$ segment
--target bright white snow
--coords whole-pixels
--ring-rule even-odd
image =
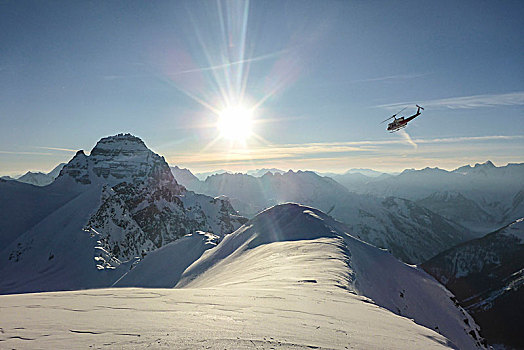
[[[217,237],[203,233],[191,235],[151,253],[128,274],[128,285],[122,277],[121,285],[171,286],[179,279],[175,289],[118,288],[83,291],[0,296],[0,347],[31,348],[97,347],[136,348],[140,347],[190,349],[202,348],[221,349],[319,348],[328,349],[426,349],[450,348],[471,349],[479,348],[466,332],[476,326],[471,318],[453,305],[448,292],[424,272],[399,262],[389,254],[345,234],[343,226],[318,210],[294,204],[286,204],[267,210],[216,245]],[[402,318],[387,309],[401,308]],[[466,327],[461,317],[467,317],[471,327]],[[193,252],[188,248],[189,243],[197,245]],[[179,276],[183,265],[190,266]]]

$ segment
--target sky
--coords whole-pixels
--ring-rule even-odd
[[[29,171],[49,171],[60,162],[68,162],[79,148],[89,152],[100,138],[127,131],[141,138],[153,150],[172,164],[200,172],[222,169],[238,171],[266,167],[341,172],[353,168],[370,168],[383,171],[400,171],[406,168],[438,167],[448,169],[490,160],[499,165],[524,162],[524,1],[282,1],[21,1],[0,0],[0,175],[15,175]],[[223,109],[242,105],[252,111],[253,130],[241,140],[225,139],[216,125]],[[402,131],[390,134],[382,121],[405,107],[404,117],[415,113],[417,103],[426,109]]]

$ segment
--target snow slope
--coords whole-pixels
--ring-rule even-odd
[[[129,271],[115,282],[112,286],[121,287],[140,287],[171,288],[175,286],[183,272],[207,250],[215,246],[220,240],[219,236],[209,233],[199,231],[195,233],[189,234],[152,252],[136,265],[133,269]]]
[[[10,181],[0,180],[0,250],[8,245],[19,236],[50,214],[75,197],[82,191],[74,184],[67,181],[59,188],[51,186],[40,187],[15,181]]]
[[[443,191],[436,192],[431,195],[416,202],[419,205],[438,213],[443,216],[461,224],[475,231],[484,232],[492,227],[494,223],[499,222],[500,218],[490,212],[483,209],[479,204],[456,191]]]
[[[97,237],[82,230],[91,213],[99,205],[100,189],[97,191],[85,191],[49,215],[22,235],[0,252],[0,274],[2,278],[0,282],[0,293],[4,294],[16,292],[33,292],[51,290],[62,290],[101,287],[109,285],[113,278],[112,271],[98,271],[94,260]]]
[[[346,227],[318,210],[295,204],[283,204],[265,211],[219,242],[212,235],[200,233],[186,237],[151,253],[127,274],[130,284],[140,283],[146,286],[171,287],[174,280],[179,280],[175,289],[143,289],[129,288],[8,296],[0,296],[0,324],[5,325],[0,335],[0,344],[13,347],[63,347],[74,342],[76,347],[107,346],[122,348],[161,347],[184,349],[204,348],[219,349],[277,348],[368,349],[479,349],[484,347],[468,333],[478,338],[475,322],[451,300],[452,296],[430,276],[416,268],[399,262],[389,254],[346,234]],[[181,265],[189,265],[193,259],[197,259],[178,277]],[[197,246],[193,252],[186,249],[187,244]],[[146,274],[156,278],[148,281]],[[146,278],[138,281],[140,274]]]
[[[201,184],[200,180],[187,169],[183,168],[179,168],[178,166],[173,166],[175,167],[170,167],[174,177],[178,183],[184,186],[187,190],[198,192],[196,193],[201,193]]]
[[[250,288],[232,289],[225,287],[194,289],[105,289],[82,291],[0,296],[0,346],[11,349],[104,348],[133,349],[141,348],[194,349],[414,349],[449,349],[448,340],[439,334],[369,303],[361,297],[350,295],[341,290],[320,287],[316,285],[305,284],[294,288],[280,288],[268,284],[265,289]]]

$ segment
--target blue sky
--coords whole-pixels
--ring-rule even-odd
[[[524,1],[311,1],[98,1],[80,2],[58,1],[0,1],[0,174],[16,174],[31,170],[50,170],[60,162],[68,161],[77,149],[89,151],[100,137],[128,131],[142,138],[151,149],[166,157],[169,163],[200,171],[223,168],[234,170],[268,167],[338,171],[363,167],[387,171],[434,166],[450,169],[464,164],[492,160],[496,165],[524,161],[524,21]],[[239,145],[220,138],[214,122],[228,99],[256,106],[254,135]],[[427,108],[403,133],[388,134],[380,122],[406,105],[406,116],[415,111],[415,102]]]

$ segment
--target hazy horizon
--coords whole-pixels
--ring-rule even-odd
[[[227,167],[225,162],[222,167],[206,168],[184,166],[180,163],[172,162],[167,159],[165,160],[171,168],[177,166],[182,169],[188,169],[194,174],[199,174],[212,173],[224,171],[234,173],[246,173],[250,171],[254,171],[264,169],[276,169],[284,171],[313,171],[319,173],[326,173],[343,174],[348,171],[357,169],[364,170],[373,170],[379,172],[391,174],[397,174],[409,169],[420,170],[426,168],[437,168],[449,171],[455,170],[460,167],[469,165],[473,167],[477,164],[483,164],[490,161],[497,167],[503,167],[512,164],[517,164],[524,163],[523,161],[498,162],[491,159],[481,159],[474,161],[463,163],[452,164],[449,166],[439,166],[438,164],[416,167],[382,168],[378,166],[354,166],[350,164],[345,167],[333,169],[329,169],[300,166],[291,167],[287,166],[280,166],[270,163],[265,163],[261,166],[241,167]],[[63,160],[47,168],[30,168],[20,171],[4,172],[0,173],[0,176],[18,177],[30,172],[35,172],[48,173],[62,163],[68,163],[78,150],[70,150],[71,154],[69,158],[63,156]],[[90,151],[82,149],[86,155],[90,155]],[[152,150],[162,156],[164,156],[153,149]]]

